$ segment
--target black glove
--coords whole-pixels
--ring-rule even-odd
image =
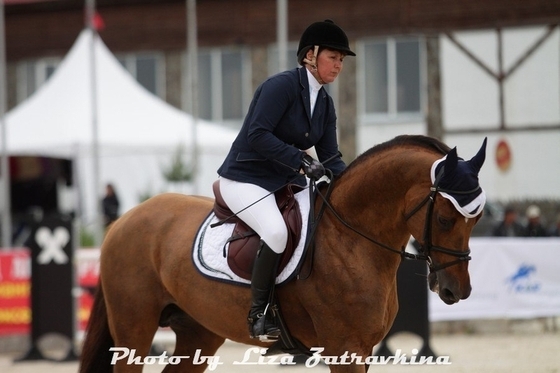
[[[325,169],[321,162],[312,158],[309,154],[305,154],[302,160],[302,168],[308,178],[317,180],[321,178],[321,177],[325,175]]]

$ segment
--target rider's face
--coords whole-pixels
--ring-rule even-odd
[[[316,62],[317,69],[317,73],[322,80],[326,84],[334,82],[342,70],[343,68],[343,62],[345,54],[335,50],[328,49],[324,49],[319,52]]]

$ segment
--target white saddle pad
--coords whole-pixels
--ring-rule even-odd
[[[219,221],[213,212],[205,220],[200,227],[193,245],[193,261],[198,270],[204,275],[218,280],[240,284],[250,284],[250,281],[242,278],[235,274],[229,267],[227,263],[227,255],[224,257],[224,247],[231,236],[234,228],[234,224],[227,223],[213,228],[210,225]],[[301,237],[293,255],[283,270],[278,276],[276,280],[276,284],[281,284],[291,279],[299,265],[302,258],[307,232],[309,208],[309,199],[308,190],[306,189],[294,195],[298,202],[302,218]],[[229,247],[225,246],[226,254]]]

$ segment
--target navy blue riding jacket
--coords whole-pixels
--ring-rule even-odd
[[[219,175],[229,179],[258,185],[269,191],[275,190],[290,181],[305,186],[304,176],[298,176],[305,150],[314,145],[320,162],[335,156],[335,158],[323,166],[332,170],[334,175],[341,173],[346,166],[338,154],[338,146],[336,130],[336,115],[333,101],[324,88],[320,88],[312,117],[310,112],[309,84],[305,66],[271,76],[257,88],[242,127],[222,165],[218,170]]]

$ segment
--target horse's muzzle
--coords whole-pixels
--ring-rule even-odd
[[[428,276],[428,282],[430,290],[438,294],[441,300],[445,303],[449,305],[454,304],[469,297],[472,289],[470,283],[463,286],[461,286],[455,281],[445,281],[444,278],[441,282],[437,272],[431,272]]]

